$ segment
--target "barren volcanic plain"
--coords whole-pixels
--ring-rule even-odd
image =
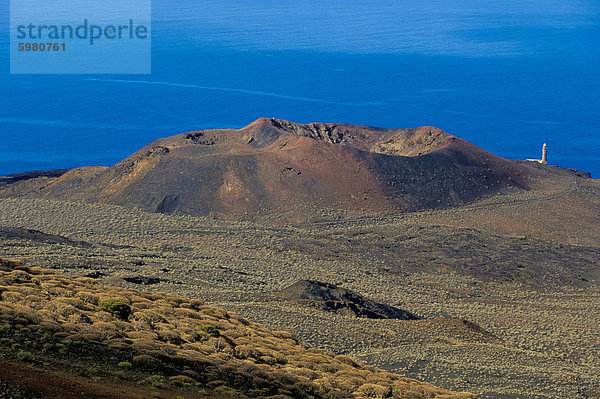
[[[269,329],[290,331],[302,342],[453,391],[469,391],[483,398],[600,398],[600,228],[600,183],[584,173],[531,162],[503,159],[436,128],[384,129],[338,124],[306,124],[262,118],[242,129],[200,131],[159,139],[112,167],[88,167],[12,180],[0,187],[0,257],[27,259],[27,264],[53,269],[68,276],[92,278],[102,285],[183,295],[238,314]],[[344,298],[357,298],[372,307],[390,305],[414,315],[416,319],[357,317],[344,309]],[[315,296],[292,298],[288,287],[302,280],[322,282],[329,305],[315,304]]]

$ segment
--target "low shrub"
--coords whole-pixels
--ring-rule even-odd
[[[25,351],[19,350],[19,352],[17,354],[17,358],[22,361],[27,362],[33,362],[34,360],[34,356],[32,353]]]
[[[214,337],[219,337],[220,335],[220,333],[218,329],[212,325],[208,324],[203,324],[197,327],[201,331],[203,331],[210,335]]]
[[[169,378],[175,385],[180,386],[187,386],[196,385],[197,381],[190,377],[183,375],[179,375],[170,377]]]
[[[155,358],[151,356],[147,355],[139,355],[134,357],[133,358],[133,363],[136,367],[137,368],[146,369],[150,370],[158,368],[160,366],[160,362]]]
[[[131,314],[131,307],[125,303],[121,300],[117,299],[111,299],[102,301],[97,304],[99,308],[106,311],[123,320],[127,320]]]

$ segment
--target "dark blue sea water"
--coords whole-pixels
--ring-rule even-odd
[[[9,75],[7,17],[0,23],[0,64],[0,174],[39,169],[64,168],[94,164],[111,165],[156,138],[202,128],[241,127],[263,115],[303,122],[341,122],[388,127],[434,125],[509,159],[538,157],[543,142],[548,142],[550,163],[600,174],[600,2],[596,1],[407,1],[395,0],[306,2],[297,0],[275,1],[154,0],[153,7],[153,62],[151,75]],[[8,4],[0,3],[0,15],[8,15]]]

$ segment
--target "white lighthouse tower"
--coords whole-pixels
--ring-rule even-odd
[[[541,163],[543,164],[547,164],[547,145],[545,142],[542,147],[542,154]]]
[[[547,164],[547,145],[545,142],[542,147],[542,158],[540,159],[527,159],[527,161],[536,162],[543,164]]]

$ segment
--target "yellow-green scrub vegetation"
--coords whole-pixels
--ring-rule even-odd
[[[95,378],[116,378],[135,381],[161,389],[174,386],[194,392],[209,392],[227,397],[328,398],[472,398],[470,393],[456,393],[359,363],[345,356],[336,356],[330,351],[305,347],[286,332],[272,332],[235,314],[178,295],[146,292],[101,286],[88,278],[69,278],[38,267],[28,268],[17,262],[13,263],[3,260],[0,269],[0,354],[4,360],[21,361],[40,366],[62,368]]]

